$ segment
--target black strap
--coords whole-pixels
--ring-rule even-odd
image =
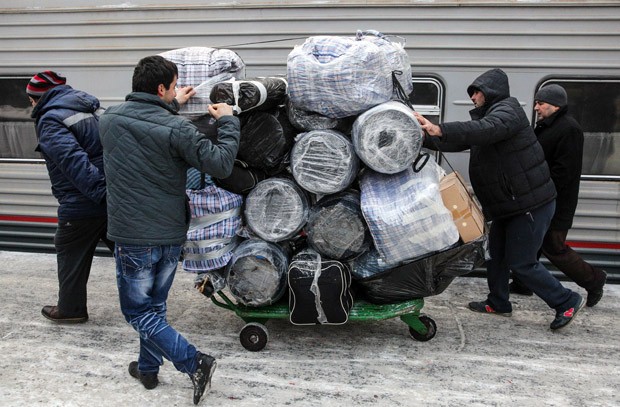
[[[395,93],[397,97],[397,100],[401,102],[410,108],[415,111],[411,102],[408,96],[405,92],[396,75],[402,75],[402,71],[396,70],[392,72],[392,82]]]
[[[205,179],[206,177],[204,172],[201,172],[200,177],[200,189],[204,189],[205,187],[206,181]]]

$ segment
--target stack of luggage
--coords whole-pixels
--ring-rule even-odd
[[[196,86],[209,86],[208,103],[231,103],[241,122],[241,142],[233,173],[226,179],[216,179],[199,191],[221,201],[227,194],[236,197],[234,205],[216,205],[208,211],[220,214],[209,221],[198,221],[206,211],[192,203],[192,223],[185,251],[184,269],[211,281],[212,291],[227,288],[240,305],[259,308],[288,298],[291,322],[299,324],[337,324],[346,322],[355,297],[379,304],[399,302],[441,293],[455,277],[468,273],[484,260],[485,238],[483,220],[469,228],[466,240],[457,220],[475,209],[475,202],[468,194],[458,213],[444,202],[455,187],[442,188],[443,169],[433,159],[419,160],[429,154],[422,149],[423,132],[403,95],[412,93],[410,62],[403,46],[378,32],[358,32],[355,37],[313,36],[291,51],[287,60],[287,77],[244,78],[241,59],[233,52],[226,53],[231,61],[220,64],[221,70],[205,70],[202,77],[196,78],[195,68],[190,74]],[[186,115],[213,140],[214,123],[194,106]],[[161,54],[179,65],[181,49]],[[235,231],[213,235],[204,229],[213,226],[222,233],[224,223]],[[203,49],[205,61],[217,51],[222,56],[226,50]],[[179,68],[179,83],[190,84],[190,78],[183,78]],[[196,189],[188,189],[188,195],[197,195]],[[189,54],[196,59],[195,48]]]

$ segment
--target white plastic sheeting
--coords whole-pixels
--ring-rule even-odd
[[[175,63],[178,69],[177,87],[193,86],[198,93],[187,101],[188,102],[181,106],[179,113],[187,115],[197,115],[206,113],[208,105],[212,103],[209,97],[212,88],[215,84],[232,78],[241,79],[245,78],[245,64],[239,55],[231,50],[206,47],[185,47],[164,52],[159,55]]]
[[[294,48],[289,54],[287,60],[287,76],[289,83],[289,94],[291,101],[297,108],[318,113],[331,118],[342,118],[359,114],[372,107],[390,100],[394,96],[393,72],[399,72],[398,76],[402,78],[401,86],[405,87],[405,92],[411,91],[411,69],[407,54],[401,44],[392,42],[386,37],[378,33],[371,35],[360,33],[355,37],[321,36],[310,37],[301,45]]]

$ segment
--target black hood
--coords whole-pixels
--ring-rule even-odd
[[[485,105],[489,106],[510,96],[508,77],[504,71],[498,68],[497,68],[486,71],[473,81],[473,83],[466,89],[470,97],[476,90],[480,90],[485,96],[486,101]]]

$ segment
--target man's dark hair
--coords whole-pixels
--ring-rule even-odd
[[[167,90],[169,89],[174,80],[175,76],[178,76],[178,69],[176,64],[160,56],[156,55],[143,58],[138,63],[134,70],[132,82],[132,92],[143,92],[157,95],[159,85],[163,84]]]

